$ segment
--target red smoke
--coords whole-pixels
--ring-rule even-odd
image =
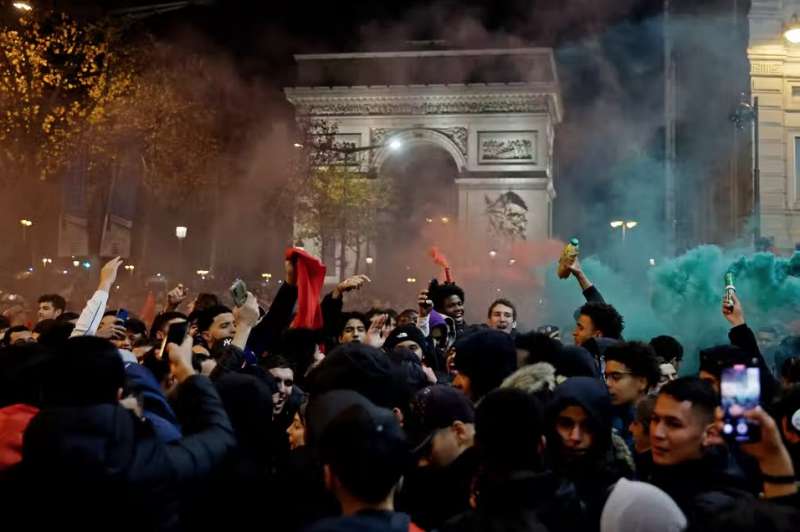
[[[429,252],[431,256],[436,264],[443,268],[445,277],[445,283],[453,283],[452,273],[447,259],[441,252],[438,247],[432,246]]]
[[[437,246],[432,246],[429,251],[429,253],[435,263],[439,266],[443,268],[450,268],[449,263],[447,259]]]

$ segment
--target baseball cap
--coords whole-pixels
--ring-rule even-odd
[[[475,417],[474,407],[471,402],[461,391],[446,385],[433,385],[420,390],[412,399],[409,418],[404,426],[414,453],[419,453],[431,440],[435,432],[440,429],[451,426],[456,420],[465,423],[474,423]]]

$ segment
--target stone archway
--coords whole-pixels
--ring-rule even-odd
[[[556,126],[562,119],[561,95],[552,50],[544,48],[495,50],[462,50],[306,55],[297,56],[299,86],[285,89],[287,98],[295,107],[298,115],[334,122],[343,140],[369,153],[360,163],[364,172],[379,170],[392,156],[392,141],[399,141],[405,149],[434,145],[446,151],[457,166],[457,220],[461,230],[494,238],[538,240],[551,237],[552,202],[555,197],[553,152]]]

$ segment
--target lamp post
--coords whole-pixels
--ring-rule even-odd
[[[729,119],[735,124],[737,130],[743,130],[746,124],[750,124],[752,129],[753,154],[752,178],[753,194],[754,242],[755,243],[761,238],[761,213],[760,190],[760,156],[759,105],[759,97],[754,97],[751,105],[746,94],[742,94],[742,99]],[[793,43],[800,43],[800,23],[798,23],[796,14],[793,18],[795,25],[790,25],[784,34],[787,40]],[[797,41],[791,40],[796,38]]]
[[[177,226],[175,229],[175,234],[179,242],[179,259],[178,272],[181,269],[183,261],[183,242],[187,236],[188,230],[187,226]]]
[[[610,222],[611,229],[621,229],[622,233],[622,241],[624,245],[628,231],[634,228],[638,225],[638,221],[628,220],[617,220]]]
[[[135,268],[135,266],[131,264],[126,264],[124,267],[125,270],[128,271],[131,277],[133,276]]]

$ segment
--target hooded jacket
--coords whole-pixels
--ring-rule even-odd
[[[150,424],[117,404],[98,404],[86,407],[62,407],[42,410],[30,423],[24,435],[23,458],[10,485],[2,485],[3,491],[12,494],[12,500],[4,499],[30,530],[58,529],[139,531],[146,530],[170,530],[178,528],[176,506],[179,491],[189,484],[210,474],[222,461],[235,444],[233,432],[220,400],[209,379],[194,375],[178,387],[176,408],[187,436],[167,446],[159,440]],[[46,511],[42,511],[41,501],[47,501]]]
[[[610,487],[622,477],[632,478],[634,472],[630,456],[625,457],[620,454],[619,446],[614,444],[612,433],[612,407],[606,386],[596,379],[588,377],[574,377],[567,380],[556,389],[551,400],[546,409],[546,421],[549,461],[556,475],[564,482],[574,483],[588,522],[597,524]],[[559,413],[569,406],[581,406],[586,413],[594,438],[593,446],[585,455],[573,458],[567,458],[562,451],[561,438],[556,429],[556,425]]]

